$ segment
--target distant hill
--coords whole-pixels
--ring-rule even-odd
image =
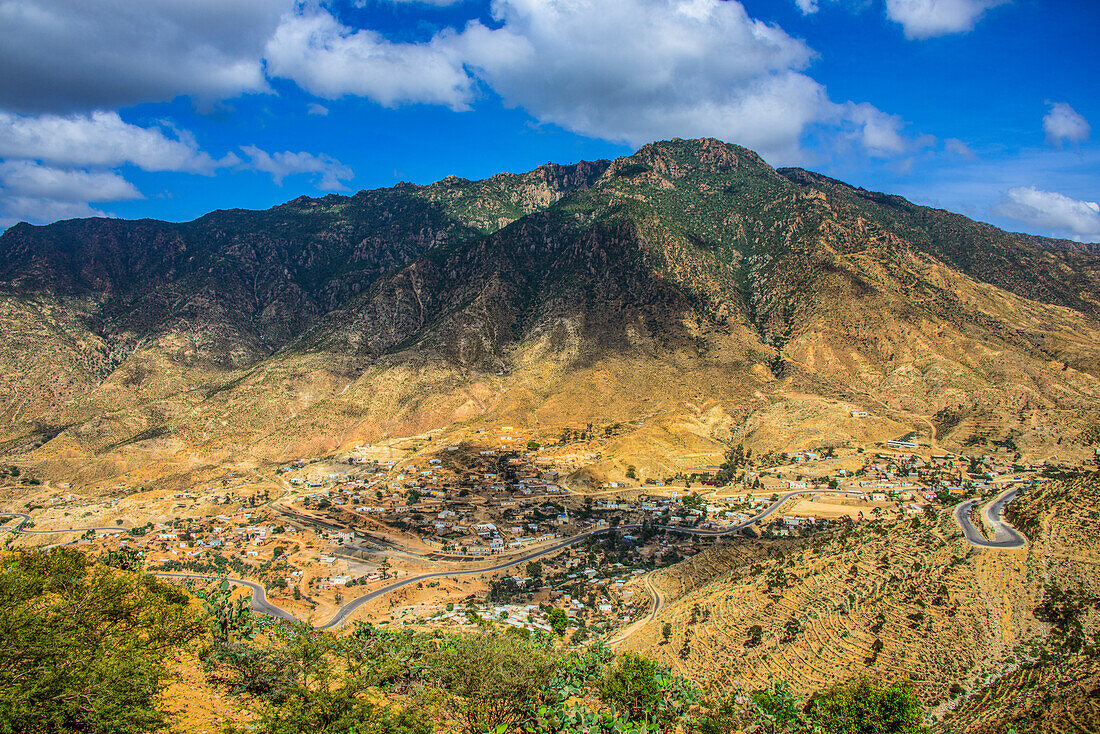
[[[169,474],[183,458],[203,466],[233,459],[282,460],[359,441],[507,422],[535,432],[555,432],[563,426],[645,420],[615,451],[648,475],[677,465],[667,446],[691,444],[719,454],[731,439],[765,449],[876,441],[912,432],[946,447],[999,444],[1035,456],[1079,454],[1100,437],[1100,256],[1087,247],[1018,234],[797,169],[773,169],[751,150],[713,140],[676,140],[646,145],[632,156],[469,181],[458,179],[295,201],[264,211],[216,211],[190,223],[93,219],[11,227],[0,238],[0,450],[71,482],[96,483],[141,465]]]

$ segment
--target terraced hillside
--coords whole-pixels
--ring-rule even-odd
[[[1100,654],[1094,643],[1100,624],[1100,480],[1092,479],[1055,483],[1035,490],[1009,505],[1009,518],[1033,539],[1029,549],[1028,565],[1033,577],[1047,587],[1037,615],[1051,624],[1051,637],[1037,655],[1038,659],[988,683],[949,716],[944,730],[968,734],[993,734],[1013,725],[1021,734],[1094,732],[1100,729]],[[1051,596],[1056,588],[1060,602],[1052,603]],[[1081,652],[1071,653],[1079,643],[1084,643]]]
[[[1098,658],[1071,652],[1052,607],[1052,585],[1079,601],[1082,633],[1087,640],[1100,629],[1096,567],[1100,562],[1097,521],[1100,516],[1100,479],[1093,477],[1039,487],[1013,504],[1011,519],[1029,534],[1030,545],[1018,550],[975,549],[966,544],[947,510],[937,518],[849,527],[813,538],[731,542],[651,575],[664,597],[665,608],[624,642],[624,647],[644,652],[697,679],[756,688],[778,678],[788,680],[796,692],[806,695],[864,675],[886,680],[910,678],[939,718],[947,715],[944,731],[995,732],[1014,721],[1021,731],[1095,731]],[[665,643],[661,628],[671,624],[671,638]],[[1060,691],[1058,706],[1046,705]]]

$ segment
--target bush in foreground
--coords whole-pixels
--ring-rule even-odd
[[[781,685],[756,693],[727,693],[716,700],[663,665],[633,653],[615,655],[598,642],[583,649],[563,645],[555,634],[519,634],[487,625],[473,633],[393,631],[358,623],[349,634],[332,634],[305,625],[255,618],[221,586],[202,592],[202,608],[183,591],[151,578],[103,565],[70,550],[5,554],[0,559],[0,734],[120,733],[159,732],[170,723],[159,705],[176,657],[193,640],[201,639],[199,658],[209,681],[251,714],[245,731],[256,734],[423,734],[458,731],[468,734],[726,734],[745,731],[794,734],[914,734],[922,730],[923,715],[907,685],[880,687],[867,680],[820,694],[807,704]]]

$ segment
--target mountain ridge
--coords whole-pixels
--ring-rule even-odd
[[[11,336],[0,357],[9,377],[0,386],[0,448],[70,475],[76,462],[93,456],[88,476],[177,455],[220,456],[239,450],[262,461],[427,430],[464,430],[495,421],[519,422],[550,431],[564,425],[656,418],[621,460],[668,469],[678,460],[647,455],[669,424],[720,456],[727,441],[811,447],[915,432],[953,447],[968,441],[1012,441],[1042,456],[1058,450],[1062,432],[1082,452],[1100,419],[1100,256],[1009,233],[962,217],[795,169],[774,169],[748,149],[707,139],[651,143],[626,157],[467,181],[453,176],[432,184],[299,199],[264,211],[224,210],[181,224],[80,219],[41,227],[17,226],[0,236],[0,291]],[[66,385],[39,379],[69,364]],[[849,413],[872,411],[871,426],[851,420]]]

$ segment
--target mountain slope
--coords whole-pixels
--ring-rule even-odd
[[[460,430],[501,420],[552,433],[565,425],[645,419],[647,425],[619,458],[656,471],[678,466],[663,450],[670,427],[719,456],[731,437],[770,450],[881,440],[911,431],[946,445],[1006,441],[1035,456],[1083,450],[1100,424],[1099,256],[1040,238],[1022,236],[797,170],[774,170],[751,151],[712,140],[653,143],[618,161],[555,166],[473,182],[450,178],[426,187],[411,186],[292,202],[265,212],[216,212],[188,224],[79,220],[39,228],[21,225],[0,236],[0,290],[23,334],[0,352],[8,379],[1,444],[45,468],[88,481],[140,464],[233,456],[280,460],[345,444],[450,427]],[[64,390],[21,365],[31,363],[72,373],[73,343],[89,362]],[[34,303],[52,305],[65,329],[37,330]],[[872,413],[870,422],[851,419],[854,408]]]
[[[1096,562],[1100,482],[1094,474],[1032,487],[1010,504],[1010,520],[1028,535],[1028,546],[1013,550],[985,550],[968,547],[958,532],[949,506],[931,518],[857,524],[805,538],[719,545],[650,575],[666,605],[625,640],[623,647],[650,656],[697,680],[756,688],[770,680],[785,679],[796,693],[810,693],[864,676],[881,680],[909,679],[941,722],[934,732],[1003,732],[1014,726],[1021,732],[1094,731],[1100,719],[1096,698],[1100,661],[1095,648],[1079,652],[1066,647],[1054,619],[1043,611],[1054,587],[1080,602],[1076,620],[1089,640],[1098,630]],[[666,642],[661,630],[667,623],[673,632]],[[759,640],[750,632],[759,624]]]

